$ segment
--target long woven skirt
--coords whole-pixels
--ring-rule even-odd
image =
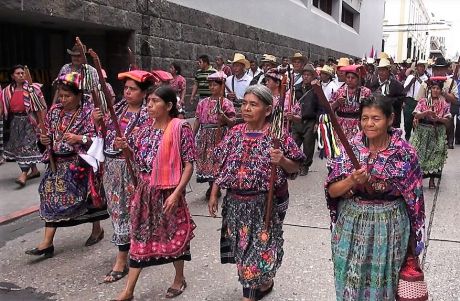
[[[168,214],[164,213],[163,205],[174,189],[159,190],[149,186],[151,175],[143,173],[140,176],[138,185],[131,203],[130,211],[131,227],[130,231],[131,235],[130,258],[130,267],[139,268],[155,265],[159,265],[181,260],[191,261],[190,246],[190,242],[194,236],[193,230],[197,227],[191,217],[185,198],[185,193],[181,195],[174,213]]]
[[[419,161],[424,177],[440,177],[442,172],[443,167],[446,161],[448,152],[447,147],[446,128],[442,125],[431,125],[419,124],[414,130],[414,132],[410,140],[411,143],[417,151]]]
[[[124,158],[114,158],[106,157],[106,160],[104,164],[104,170],[103,183],[107,201],[107,207],[109,215],[110,215],[114,231],[112,238],[112,243],[119,245],[125,245],[130,243],[129,229],[130,227],[129,211],[131,198],[135,189]]]
[[[26,115],[13,115],[10,125],[9,138],[5,146],[4,153],[5,158],[11,160],[16,160],[18,164],[23,165],[35,164],[41,162],[42,156],[37,145],[37,138],[36,133],[29,121],[29,117]]]
[[[218,167],[219,162],[216,162],[215,157],[213,154],[215,148],[224,135],[225,130],[223,127],[220,131],[220,135],[217,126],[210,126],[202,125],[197,135],[196,141],[197,155],[196,168],[196,172],[197,182],[201,183],[213,181],[215,172]]]
[[[284,243],[282,226],[288,203],[288,194],[283,198],[275,197],[272,218],[272,222],[267,234],[264,228],[264,217],[266,198],[266,193],[261,193],[253,195],[239,195],[228,191],[222,206],[222,221],[221,240],[220,244],[221,248],[221,263],[236,263],[240,282],[244,288],[251,288],[256,289],[269,281],[275,277],[277,271],[281,265],[284,253],[283,248]]]
[[[75,155],[68,157],[55,157],[56,171],[54,172],[48,167],[42,180],[39,186],[40,204],[39,214],[49,227],[66,227],[73,226],[84,223],[99,221],[108,218],[106,206],[99,208],[94,208],[88,189],[88,182],[89,178],[87,169],[81,172],[75,171],[75,166],[81,166],[79,157]]]
[[[401,200],[379,204],[372,204],[351,200],[344,200],[339,203],[339,214],[337,222],[332,234],[331,244],[334,267],[336,294],[336,299],[350,301],[363,300],[376,301],[394,301],[397,290],[399,272],[405,257],[409,240],[410,224],[407,214],[405,203]]]

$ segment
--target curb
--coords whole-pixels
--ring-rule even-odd
[[[20,218],[38,211],[39,207],[38,205],[35,205],[28,208],[25,208],[0,217],[0,225],[6,224]]]

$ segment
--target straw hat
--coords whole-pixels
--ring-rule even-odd
[[[237,53],[234,54],[234,59],[231,61],[230,59],[228,62],[233,64],[234,63],[240,63],[244,65],[247,70],[250,66],[250,63],[243,54]]]
[[[384,52],[380,52],[378,56],[379,59],[384,59],[384,58],[389,60],[389,58],[390,58],[388,54]]]
[[[391,61],[390,63],[389,59],[385,58],[381,58],[377,67],[378,68],[387,68],[391,67]]]
[[[324,65],[321,69],[320,72],[325,73],[331,76],[332,77],[333,77],[335,73],[333,67],[332,67],[328,65]]]
[[[73,49],[67,49],[67,53],[72,56],[77,56],[81,55],[80,50],[80,49],[77,44],[73,44],[75,45],[71,48]],[[83,45],[83,51],[86,52],[86,47],[87,46]]]
[[[294,60],[299,59],[303,62],[305,63],[307,62],[307,58],[305,57],[300,53],[296,53],[290,58],[291,62]]]
[[[366,64],[371,65],[373,65],[375,62],[374,58],[367,58],[366,60]]]
[[[416,65],[422,65],[426,67],[427,67],[428,63],[426,60],[421,60],[417,61]]]
[[[276,57],[273,55],[268,54],[264,54],[262,57],[261,62],[267,62],[275,64],[277,63]]]
[[[349,66],[349,59],[344,57],[343,57],[338,60],[337,69],[339,69],[341,67]]]

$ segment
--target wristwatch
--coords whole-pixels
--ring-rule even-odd
[[[88,141],[88,137],[85,135],[83,135],[81,139],[83,144],[86,144]]]

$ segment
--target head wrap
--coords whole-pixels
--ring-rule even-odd
[[[269,77],[276,80],[281,81],[282,79],[282,74],[275,68],[271,68],[273,69],[269,69],[265,75],[265,77]]]
[[[121,80],[131,79],[137,82],[143,83],[148,81],[153,82],[155,81],[155,77],[149,72],[141,70],[134,70],[130,71],[121,73],[118,74],[118,79]]]
[[[214,73],[209,75],[207,78],[208,81],[212,81],[221,82],[226,81],[224,80],[228,77],[227,76],[223,71],[218,71]]]
[[[80,73],[75,72],[71,72],[66,74],[61,75],[58,79],[58,82],[65,85],[73,87],[78,90],[80,90],[80,87],[81,77]]]

